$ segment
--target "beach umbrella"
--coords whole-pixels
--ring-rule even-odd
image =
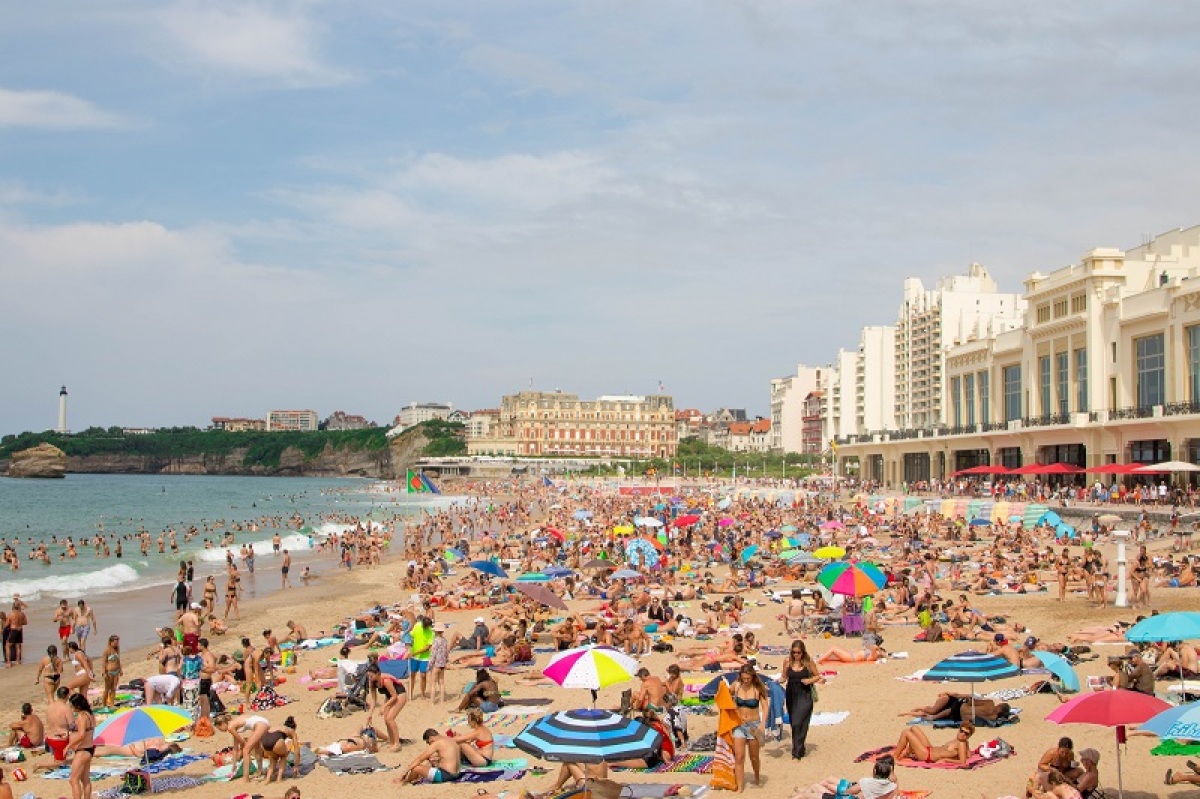
[[[674,527],[685,527],[696,523],[700,521],[700,516],[693,514],[684,514],[675,518],[671,524]]]
[[[627,561],[633,566],[642,567],[650,566],[658,561],[658,555],[657,551],[651,542],[641,538],[637,538],[630,541],[626,546],[625,552]]]
[[[1168,703],[1151,695],[1122,689],[1084,693],[1061,705],[1046,716],[1046,720],[1059,724],[1081,723],[1116,728],[1117,749],[1118,795],[1123,797],[1123,779],[1121,765],[1121,751],[1120,742],[1125,738],[1123,728],[1127,725],[1141,725],[1172,707]]]
[[[792,533],[797,531],[798,529],[795,525],[789,524],[781,526],[780,531],[784,533]]]
[[[594,704],[599,689],[631,680],[639,666],[636,660],[618,649],[607,646],[586,646],[563,651],[554,655],[541,673],[563,688],[583,688],[591,690]]]
[[[554,578],[570,576],[573,574],[572,570],[558,565],[552,565],[542,570],[542,573],[550,577]]]
[[[1012,524],[1019,523],[1023,523],[1023,515],[1013,515],[1009,516],[1008,522]]]
[[[97,727],[94,734],[95,743],[100,745],[121,746],[167,736],[193,723],[190,713],[181,707],[162,705],[148,705],[120,711],[116,713]]]
[[[1055,534],[1056,538],[1063,538],[1074,539],[1076,536],[1076,529],[1071,525],[1064,523],[1059,523],[1055,528]]]
[[[599,569],[612,569],[616,566],[611,562],[602,558],[594,558],[583,564],[581,568],[586,570]]]
[[[559,543],[563,543],[565,540],[565,534],[557,528],[553,527],[546,527],[541,530],[544,533],[555,538]]]
[[[1107,525],[1117,524],[1122,521],[1122,517],[1114,514],[1104,514],[1099,516],[1097,520],[1100,524]]]
[[[535,583],[524,583],[518,582],[515,587],[519,591],[528,596],[536,602],[546,606],[563,610],[568,610],[567,604],[547,586]]]
[[[1126,633],[1126,639],[1132,642],[1142,643],[1193,640],[1200,639],[1200,612],[1176,611],[1150,616],[1135,624]],[[1184,681],[1183,666],[1181,661],[1180,666],[1180,676],[1181,688],[1187,690]]]
[[[1039,659],[1048,671],[1060,680],[1067,691],[1076,692],[1080,691],[1080,682],[1078,676],[1069,662],[1057,654],[1048,651],[1036,650],[1031,653]]]
[[[827,560],[833,560],[841,558],[845,556],[846,552],[844,548],[835,546],[826,546],[818,549],[813,553],[814,557]]]
[[[972,710],[972,718],[974,718],[974,683],[1008,678],[1020,675],[1020,669],[1002,657],[972,650],[965,650],[941,661],[928,670],[922,678],[925,681],[935,681],[967,682],[971,684]]]
[[[784,559],[791,565],[819,565],[824,563],[825,561],[815,557],[811,553],[803,552],[798,552],[797,554]]]
[[[1161,712],[1138,726],[1138,732],[1149,732],[1164,738],[1194,741],[1200,738],[1200,701],[1180,705]]]
[[[663,741],[660,733],[648,725],[607,710],[577,709],[548,714],[531,723],[513,738],[513,746],[536,757],[555,762],[594,763],[641,759],[661,750]]]
[[[733,501],[730,497],[725,497],[717,503],[717,507],[721,510],[725,510],[731,506]]]
[[[991,520],[982,518],[974,518],[969,522],[969,526],[978,527],[991,526],[992,523]]]
[[[757,545],[752,545],[744,548],[739,555],[743,563],[748,561],[759,551],[760,547]]]
[[[485,574],[501,578],[508,578],[508,573],[496,563],[486,560],[471,561],[468,565],[471,567],[478,570]]]
[[[637,579],[642,576],[639,572],[629,569],[621,569],[613,573],[612,578],[617,579]]]
[[[464,557],[464,553],[460,550],[456,548],[447,548],[444,552],[444,557],[449,562],[453,562],[460,560]]]
[[[735,522],[734,518],[728,517],[722,517],[718,522],[718,526],[722,528],[732,526]]]
[[[845,525],[841,522],[836,520],[831,520],[825,522],[820,525],[820,530],[838,530],[845,529]]]
[[[592,518],[594,514],[593,511],[585,509],[578,509],[573,514],[573,518],[580,521]]]
[[[835,562],[825,566],[817,576],[817,581],[834,593],[846,596],[860,597],[875,593],[886,586],[886,576],[873,564],[863,563]]]
[[[1176,460],[1141,466],[1134,469],[1132,473],[1147,472],[1200,472],[1200,466],[1195,464]]]
[[[805,547],[812,543],[812,536],[807,533],[800,533],[787,538],[787,544],[793,547]]]
[[[777,539],[783,537],[783,533],[777,530],[770,530],[763,534],[765,535],[763,536],[769,539]]]
[[[613,534],[620,535],[627,535],[633,533],[635,529],[633,525],[620,525],[612,527]]]
[[[1054,510],[1049,510],[1040,516],[1034,526],[1046,525],[1052,527],[1053,527],[1063,523],[1062,519]]]
[[[1035,526],[1037,522],[1049,509],[1046,505],[1038,503],[1031,503],[1026,507],[1022,517],[1023,525],[1028,528]]]
[[[636,527],[660,527],[664,525],[659,519],[652,517],[637,517],[633,520]]]

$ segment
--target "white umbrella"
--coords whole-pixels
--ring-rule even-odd
[[[1135,472],[1200,472],[1200,465],[1181,461],[1168,461],[1160,463],[1142,466],[1132,470]]]
[[[641,527],[653,527],[655,528],[660,527],[664,524],[659,519],[652,517],[637,517],[633,520],[635,525]]]

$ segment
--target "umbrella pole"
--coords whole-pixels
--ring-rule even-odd
[[[1118,777],[1118,796],[1123,799],[1123,779],[1121,763],[1121,736],[1122,726],[1117,726],[1117,738],[1116,753]]]
[[[591,689],[592,709],[596,709],[596,704],[598,700],[598,693],[597,689]]]

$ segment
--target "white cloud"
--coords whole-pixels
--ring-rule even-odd
[[[56,91],[30,90],[16,90],[0,88],[0,128],[19,128],[64,131],[84,129],[110,129],[124,127],[128,123],[118,115],[102,110],[89,101]]]
[[[320,26],[307,17],[295,12],[276,12],[264,6],[249,3],[219,4],[184,3],[157,13],[154,18],[167,40],[168,48],[163,55],[164,61],[179,63],[206,73],[214,72],[277,81],[292,87],[308,87],[334,85],[346,81],[350,73],[325,62],[319,51]]]

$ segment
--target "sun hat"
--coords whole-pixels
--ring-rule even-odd
[[[446,632],[448,628],[446,624],[441,622],[433,624],[433,632]]]

